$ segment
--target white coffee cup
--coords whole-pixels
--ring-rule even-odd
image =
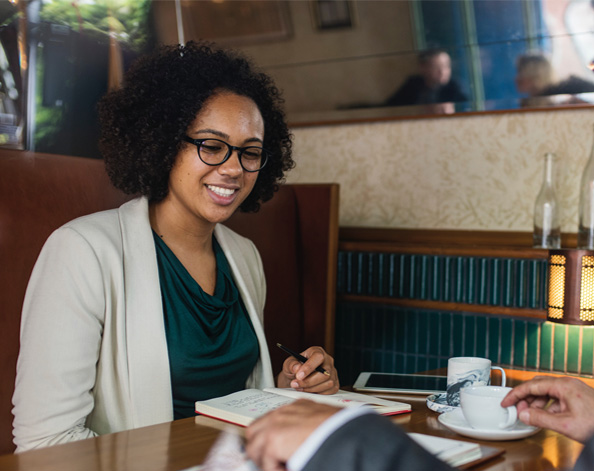
[[[479,357],[453,357],[448,360],[446,400],[449,405],[454,406],[460,406],[460,389],[471,386],[483,386],[490,385],[491,370],[495,369],[501,371],[501,386],[505,387],[506,381],[506,375],[502,368],[495,366],[491,366],[491,360]]]
[[[460,400],[462,412],[466,420],[470,426],[476,429],[487,430],[502,430],[509,429],[515,426],[518,420],[516,407],[512,406],[505,408],[500,406],[502,399],[513,389],[508,387],[494,386],[474,386],[465,388],[460,391]]]

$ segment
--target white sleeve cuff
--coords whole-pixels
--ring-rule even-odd
[[[302,444],[291,457],[287,463],[287,471],[301,471],[303,468],[330,435],[346,423],[364,414],[375,413],[374,409],[364,406],[362,407],[348,407],[343,409],[330,417],[319,426]]]

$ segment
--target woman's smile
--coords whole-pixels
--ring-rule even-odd
[[[212,198],[215,203],[225,205],[232,204],[236,197],[239,193],[239,188],[237,187],[234,188],[230,187],[217,186],[212,184],[207,184],[206,187],[209,191]]]

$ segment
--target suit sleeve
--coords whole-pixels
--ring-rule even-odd
[[[461,86],[453,79],[444,87],[442,95],[440,98],[440,102],[463,102],[468,101],[468,97],[466,95],[462,90]]]
[[[406,80],[385,102],[385,106],[398,106],[413,105],[417,103],[421,84],[417,76],[413,76],[406,79]]]
[[[332,469],[339,469],[343,471],[409,471],[413,470],[454,471],[451,467],[431,455],[410,439],[405,432],[384,417],[373,414],[365,414],[347,423],[332,434],[327,439],[304,467],[302,471],[322,471]]]
[[[594,436],[592,436],[585,444],[584,448],[577,461],[573,471],[591,471],[594,463]]]

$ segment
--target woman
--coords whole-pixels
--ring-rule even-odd
[[[290,135],[281,110],[279,93],[268,77],[253,70],[244,57],[191,42],[185,46],[167,46],[138,61],[126,75],[122,88],[103,97],[99,105],[102,133],[100,144],[111,182],[125,193],[142,195],[114,210],[93,214],[68,223],[50,236],[36,263],[25,298],[14,401],[14,433],[17,451],[60,443],[194,415],[194,401],[223,395],[248,387],[262,388],[275,385],[261,322],[265,296],[265,281],[260,258],[254,244],[221,225],[237,208],[254,212],[272,193],[292,165]],[[333,360],[320,346],[305,350],[306,364],[288,357],[275,384],[319,393],[334,393],[339,387]],[[314,372],[321,364],[331,376]]]

